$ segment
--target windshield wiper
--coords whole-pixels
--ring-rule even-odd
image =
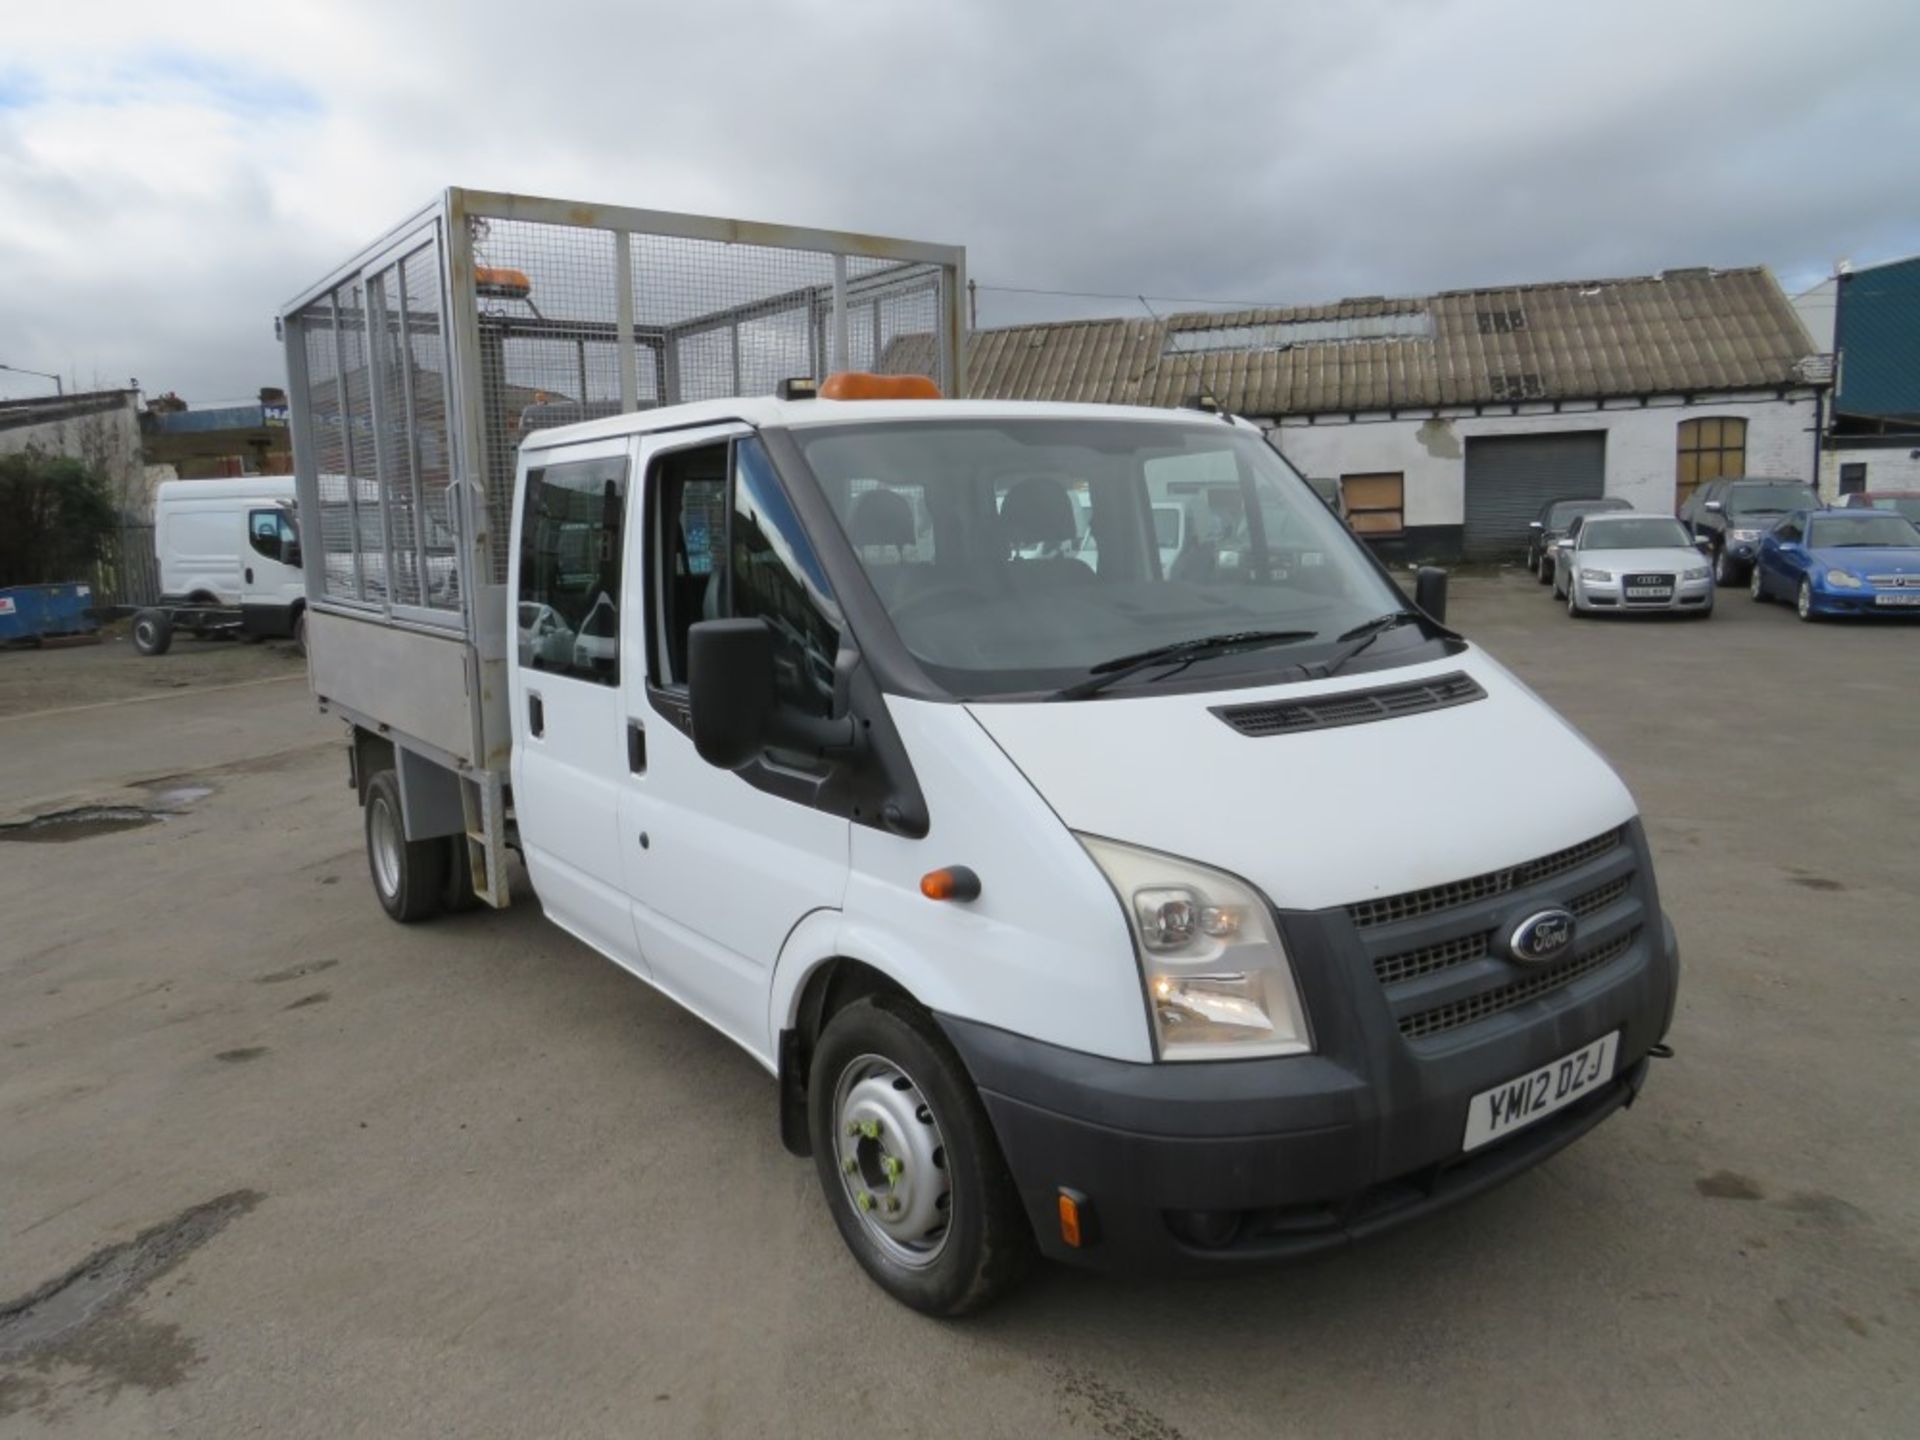
[[[1074,700],[1091,696],[1140,671],[1158,665],[1174,665],[1182,668],[1202,658],[1292,643],[1314,638],[1320,632],[1312,630],[1286,631],[1241,631],[1181,641],[1105,661],[1091,667],[1089,677],[1061,689],[1048,698],[1059,700]]]
[[[1408,624],[1419,623],[1420,617],[1412,612],[1403,610],[1380,615],[1353,628],[1336,638],[1341,642],[1346,642],[1346,647],[1312,668],[1325,677],[1336,673],[1381,635],[1392,629]]]

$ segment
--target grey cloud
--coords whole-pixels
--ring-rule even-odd
[[[1815,13],[1785,4],[1540,6],[1484,0],[1429,4],[894,3],[527,6],[495,0],[427,8],[342,0],[331,8],[344,46],[235,56],[187,22],[171,43],[219,79],[253,63],[315,102],[264,118],[256,142],[216,156],[162,155],[133,187],[24,161],[33,103],[0,111],[0,267],[20,281],[0,296],[0,360],[123,375],[204,398],[245,393],[280,373],[267,322],[277,303],[444,184],[459,183],[959,241],[981,284],[1297,302],[1478,284],[1761,262],[1806,279],[1843,254],[1863,259],[1920,250],[1920,220],[1900,163],[1920,139],[1920,94],[1909,78],[1920,13],[1896,0],[1834,0]],[[170,175],[208,192],[193,246],[155,276],[140,244],[140,224],[171,216]],[[1132,303],[987,291],[982,323],[1137,310]]]

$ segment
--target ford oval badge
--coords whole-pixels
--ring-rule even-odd
[[[1520,922],[1511,934],[1508,947],[1513,959],[1525,963],[1545,963],[1558,957],[1568,950],[1574,938],[1576,923],[1575,914],[1564,908],[1550,908],[1530,915]]]

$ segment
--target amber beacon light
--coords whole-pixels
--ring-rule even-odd
[[[820,387],[818,393],[821,399],[845,401],[860,400],[937,400],[943,398],[938,385],[929,377],[922,375],[880,375],[867,372],[848,371],[833,373]]]

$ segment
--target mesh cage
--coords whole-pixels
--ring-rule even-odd
[[[319,588],[329,598],[387,608],[405,607],[459,614],[454,514],[448,500],[452,480],[447,369],[449,349],[443,323],[440,252],[434,237],[400,259],[336,287],[293,314],[304,371],[304,414],[311,445],[319,514]],[[312,549],[314,524],[306,521],[307,545]]]
[[[844,263],[845,368],[930,374],[945,386],[952,380],[936,362],[947,269],[937,265],[650,233],[627,233],[627,279],[632,305],[633,390],[624,402],[619,336],[621,282],[616,232],[535,221],[478,217],[471,219],[484,424],[484,481],[495,583],[504,583],[515,452],[526,436],[540,429],[634,409],[770,393],[785,379],[824,376],[834,366],[840,327],[836,305],[836,271]]]
[[[771,393],[782,381],[847,368],[930,375],[951,395],[957,340],[947,329],[960,276],[960,251],[850,237],[455,191],[412,234],[350,267],[288,315],[290,375],[313,476],[302,481],[310,553],[318,537],[316,588],[329,599],[451,623],[463,616],[462,554],[471,554],[483,584],[505,584],[515,452],[535,430],[661,405]],[[471,252],[471,283],[454,281],[469,271],[449,259]],[[467,523],[477,527],[470,552],[460,544]],[[744,233],[797,243],[748,243]]]

